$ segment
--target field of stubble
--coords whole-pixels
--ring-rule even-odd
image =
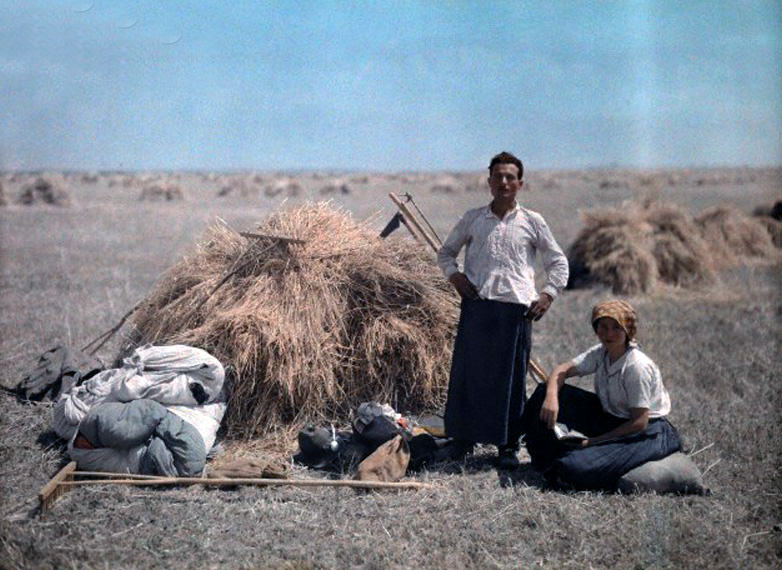
[[[415,474],[412,478],[434,484],[433,491],[358,494],[348,489],[244,488],[227,492],[197,487],[162,491],[102,486],[74,489],[44,516],[37,512],[37,492],[63,464],[63,445],[49,434],[50,405],[24,405],[7,395],[0,396],[0,568],[302,568],[367,567],[495,568],[510,567],[581,568],[778,568],[782,557],[780,394],[780,264],[744,265],[721,273],[719,283],[703,291],[661,289],[652,295],[630,299],[640,313],[639,340],[659,365],[673,401],[671,419],[683,435],[696,461],[713,493],[711,497],[626,496],[548,491],[527,463],[511,475],[499,473],[492,464],[493,449],[480,449],[473,458]],[[244,230],[273,210],[306,200],[330,199],[362,219],[374,214],[378,230],[395,211],[386,194],[411,192],[442,236],[465,209],[486,203],[489,191],[478,183],[483,174],[381,175],[293,174],[299,193],[274,185],[279,175],[208,176],[188,173],[165,175],[183,189],[184,201],[139,201],[144,182],[119,175],[65,176],[72,203],[69,207],[11,205],[0,209],[0,384],[14,385],[43,351],[60,342],[80,347],[116,323],[120,316],[148,293],[162,272],[184,252],[217,216]],[[543,213],[563,248],[570,244],[580,228],[578,210],[649,196],[679,204],[694,213],[714,204],[729,203],[746,210],[782,198],[780,170],[725,169],[657,172],[595,171],[530,173],[522,204]],[[534,357],[548,369],[594,343],[587,315],[593,304],[611,294],[602,288],[563,293],[534,331]],[[6,174],[2,182],[11,201],[26,180]],[[121,340],[117,339],[100,353],[110,361]]]

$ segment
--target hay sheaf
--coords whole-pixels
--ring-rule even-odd
[[[355,404],[372,399],[390,402],[403,410],[431,409],[441,404],[447,382],[457,311],[450,287],[435,268],[431,255],[411,242],[381,240],[365,226],[325,204],[311,204],[273,215],[258,226],[257,234],[290,237],[305,241],[300,243],[264,238],[251,241],[225,225],[212,226],[192,253],[172,268],[139,310],[134,320],[139,342],[182,343],[203,347],[235,371],[226,422],[231,437],[254,437],[303,419],[345,419]],[[224,276],[231,274],[222,286],[214,290]]]
[[[144,187],[139,197],[140,200],[145,201],[177,201],[184,200],[185,195],[181,187],[175,184],[169,183],[153,183]]]
[[[766,258],[775,255],[775,248],[772,237],[765,225],[737,208],[730,206],[724,205],[710,208],[698,215],[695,219],[703,236],[708,242],[715,261],[719,266],[728,266],[736,263],[742,258]]]
[[[56,206],[69,206],[71,202],[68,192],[61,186],[54,181],[43,177],[38,177],[35,181],[23,187],[17,200],[19,204],[26,205],[34,205],[40,203]]]
[[[701,236],[698,228],[688,214],[675,205],[651,201],[643,204],[625,204],[620,208],[598,210],[584,214],[584,227],[571,246],[568,256],[571,267],[570,287],[586,286],[595,281],[611,287],[614,293],[628,295],[651,292],[658,282],[678,286],[695,286],[713,281],[714,272],[707,244]]]

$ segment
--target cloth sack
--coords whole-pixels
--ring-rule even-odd
[[[710,491],[704,484],[702,474],[690,457],[680,452],[676,452],[660,460],[646,462],[628,472],[619,479],[618,488],[622,493],[639,493],[646,492],[709,495]]]
[[[290,467],[289,463],[278,458],[259,456],[258,457],[240,458],[228,462],[222,463],[218,466],[207,470],[207,477],[212,479],[227,478],[267,478],[284,479],[288,478]]]
[[[383,444],[359,464],[354,479],[362,481],[370,481],[393,482],[398,481],[405,475],[410,459],[410,450],[407,442],[401,435],[397,436]]]

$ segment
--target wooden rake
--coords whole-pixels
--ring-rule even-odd
[[[316,479],[233,478],[179,477],[172,477],[103,472],[77,471],[77,463],[72,461],[58,472],[39,492],[40,512],[45,513],[51,510],[57,500],[73,487],[111,484],[116,485],[147,487],[163,487],[200,485],[214,487],[254,486],[263,487],[277,487],[281,486],[304,487],[345,487],[369,490],[411,490],[434,489],[434,485],[412,481],[391,482],[375,481]]]

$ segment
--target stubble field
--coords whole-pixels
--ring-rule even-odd
[[[639,341],[660,367],[673,402],[672,423],[678,427],[713,493],[710,497],[630,496],[549,491],[527,463],[509,475],[495,470],[492,450],[480,448],[474,457],[414,474],[413,479],[434,484],[432,491],[359,494],[347,489],[246,488],[224,491],[195,487],[159,491],[113,486],[73,489],[47,514],[37,512],[37,492],[62,465],[64,446],[49,433],[50,404],[27,405],[4,393],[0,401],[0,568],[167,568],[364,567],[495,568],[515,567],[574,568],[777,568],[782,558],[780,395],[780,265],[778,261],[754,262],[721,271],[717,283],[699,291],[662,287],[649,295],[630,298],[640,313]],[[0,385],[14,385],[42,352],[59,342],[80,347],[116,323],[120,316],[148,294],[158,279],[218,217],[242,231],[280,207],[326,198],[380,229],[396,210],[386,194],[410,192],[442,237],[466,209],[489,201],[482,173],[415,174],[273,173],[209,176],[196,173],[172,173],[157,176],[181,187],[184,200],[139,200],[145,183],[140,175],[102,174],[94,178],[77,173],[58,178],[71,197],[70,207],[13,204],[27,177],[8,174],[1,178],[10,205],[0,208]],[[778,168],[642,172],[608,170],[529,173],[521,203],[543,214],[561,245],[567,249],[582,225],[577,211],[651,197],[677,204],[694,213],[724,202],[748,211],[782,198],[782,181]],[[533,332],[533,355],[547,370],[595,343],[587,318],[592,304],[611,295],[603,287],[565,292]],[[111,361],[121,341],[118,337],[99,354]],[[281,179],[296,181],[300,189],[278,185]]]

